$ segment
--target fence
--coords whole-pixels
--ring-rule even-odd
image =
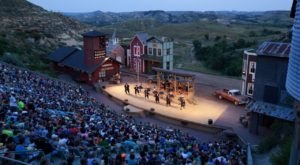
[[[33,150],[31,151],[12,151],[0,152],[0,164],[3,165],[28,165],[32,163],[29,163],[39,158],[44,155],[43,151],[39,150]],[[18,159],[15,158],[22,156],[22,158]],[[5,156],[5,154],[9,154],[11,156]]]

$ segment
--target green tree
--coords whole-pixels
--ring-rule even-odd
[[[249,33],[249,37],[256,37],[257,35],[255,31],[250,31]]]
[[[222,37],[217,35],[214,40],[217,42],[218,41],[221,39],[221,38]]]
[[[238,49],[247,47],[248,44],[247,43],[244,39],[239,39],[238,41],[233,44],[235,49]]]
[[[205,34],[204,36],[207,41],[208,41],[210,37],[209,38],[209,34]]]
[[[289,162],[291,147],[292,143],[292,139],[291,138],[287,140],[281,145],[280,144],[280,148],[279,151],[271,155],[271,161],[273,165],[280,165],[287,164],[287,162]]]
[[[0,38],[0,56],[2,56],[5,51],[6,51],[8,43],[7,42],[4,38]]]
[[[22,62],[17,54],[13,53],[6,53],[8,52],[4,53],[2,57],[0,59],[5,62],[8,63],[18,66],[23,66],[23,62]]]
[[[235,57],[228,58],[228,60],[226,66],[224,70],[224,74],[226,75],[233,76],[241,76],[242,70],[242,58],[241,58],[237,56],[233,56]]]
[[[194,48],[196,49],[200,49],[202,47],[202,43],[198,40],[194,40],[193,43]]]

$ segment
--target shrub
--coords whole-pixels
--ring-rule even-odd
[[[240,39],[233,43],[229,44],[226,39],[223,39],[219,41],[212,46],[207,46],[203,47],[201,42],[198,40],[194,40],[193,42],[195,54],[196,59],[204,63],[207,68],[216,71],[220,72],[223,74],[230,76],[241,76],[242,70],[242,58],[240,49],[244,48],[249,47],[256,44],[256,41],[252,41],[252,42],[244,40],[245,39]],[[217,40],[221,39],[219,36]]]
[[[269,151],[276,146],[277,146],[277,145],[280,141],[278,137],[272,136],[268,136],[266,137],[259,143],[258,148],[258,152],[260,153],[264,153]]]
[[[291,123],[289,123],[281,121],[276,121],[272,124],[271,129],[271,133],[267,136],[265,138],[259,145],[258,148],[258,152],[261,153],[267,152],[271,150],[273,148],[277,146],[279,145],[277,144],[284,144],[288,142],[286,141],[289,141],[291,133],[292,135],[293,133],[293,127]]]
[[[290,154],[292,143],[293,142],[291,138],[286,141],[286,142],[281,145],[279,151],[271,155],[271,161],[273,165],[280,165],[287,164],[289,162]]]
[[[5,62],[11,64],[18,66],[23,66],[23,62],[22,62],[17,54],[11,53],[5,52],[7,53],[4,53],[2,57],[0,59]]]
[[[250,31],[249,33],[249,37],[256,37],[257,35],[255,31]]]

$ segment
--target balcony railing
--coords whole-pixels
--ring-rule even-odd
[[[145,54],[141,56],[142,58],[143,59],[149,61],[162,62],[163,60],[163,56],[158,56]]]

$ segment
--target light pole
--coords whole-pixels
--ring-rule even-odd
[[[137,58],[137,80],[139,84],[139,77],[140,67],[139,62],[139,58]]]

